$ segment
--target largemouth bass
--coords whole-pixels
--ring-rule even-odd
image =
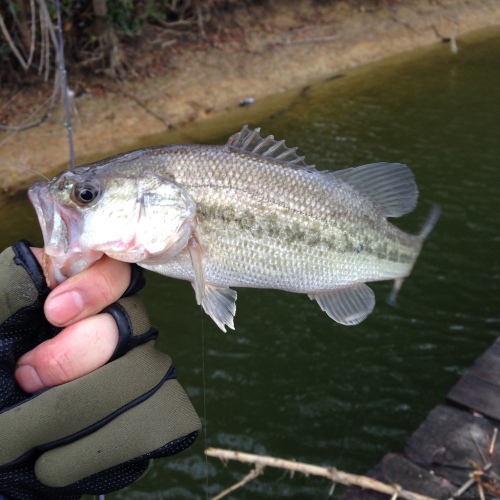
[[[415,209],[418,193],[413,175],[407,166],[395,163],[377,163],[333,172],[316,170],[283,141],[276,141],[272,135],[262,139],[259,129],[251,130],[246,126],[223,146],[175,145],[137,150],[63,172],[48,182],[37,182],[29,189],[29,197],[35,208],[43,232],[45,253],[51,261],[59,281],[84,270],[104,254],[172,277],[190,281],[194,287],[197,301],[221,329],[234,326],[236,292],[229,287],[271,288],[307,294],[334,320],[345,325],[357,324],[369,315],[375,304],[374,294],[365,282],[394,279],[398,285],[410,274],[423,242],[439,216],[438,209],[433,210],[421,233],[416,235],[407,234],[387,221],[387,217],[399,217]]]

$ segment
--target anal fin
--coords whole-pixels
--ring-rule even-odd
[[[206,285],[203,295],[202,306],[204,310],[214,321],[221,330],[226,332],[226,326],[234,330],[234,316],[236,312],[236,306],[235,302],[237,297],[237,292],[228,287],[219,287],[210,285]],[[195,285],[192,286],[196,289]]]
[[[375,297],[373,292],[365,283],[358,283],[351,286],[332,290],[324,292],[308,294],[309,298],[317,301],[321,309],[327,313],[329,317],[341,324],[349,326],[358,324],[366,318],[373,310],[375,303]]]

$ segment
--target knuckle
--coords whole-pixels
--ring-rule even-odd
[[[99,301],[106,303],[111,303],[115,301],[117,297],[116,286],[115,280],[105,271],[101,270],[99,274],[99,278],[97,282],[98,286],[95,290],[98,296]]]
[[[41,360],[38,374],[45,385],[51,385],[60,384],[69,381],[73,379],[74,368],[71,358],[66,350],[62,350],[58,348],[53,347],[49,344],[45,350],[41,354]]]

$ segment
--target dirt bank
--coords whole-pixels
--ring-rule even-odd
[[[500,24],[500,2],[496,0],[403,0],[387,4],[381,1],[377,9],[371,4],[340,2],[330,3],[313,1],[275,0],[271,9],[257,5],[234,12],[236,25],[244,28],[242,36],[211,47],[188,50],[173,56],[164,75],[139,82],[121,84],[117,92],[107,92],[100,96],[85,96],[76,100],[79,119],[74,122],[74,142],[77,164],[129,148],[130,142],[197,120],[205,119],[235,107],[246,97],[258,99],[305,85],[312,81],[331,77],[350,68],[447,39],[456,40],[460,48],[460,37],[470,31]],[[50,175],[68,165],[69,157],[67,137],[61,113],[55,112],[50,120],[39,127],[15,135],[0,132],[0,188],[9,193],[26,186],[34,176],[8,164],[21,164]]]

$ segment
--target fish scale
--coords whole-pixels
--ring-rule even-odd
[[[439,210],[434,208],[420,236],[407,234],[388,222],[387,218],[404,215],[415,208],[418,192],[411,171],[403,164],[379,163],[332,172],[318,171],[284,143],[269,136],[263,139],[259,129],[251,130],[246,126],[223,146],[184,145],[148,148],[120,155],[63,173],[48,183],[36,183],[29,191],[44,233],[45,250],[62,278],[84,269],[104,253],[114,258],[132,262],[165,275],[190,281],[195,289],[197,300],[221,329],[233,328],[236,294],[230,287],[272,288],[307,294],[335,321],[348,325],[358,324],[372,311],[376,300],[366,282],[393,279],[399,284],[411,271],[425,238],[438,218]]]
[[[273,164],[217,148],[209,155],[204,148],[197,156],[192,154],[183,162],[159,163],[157,174],[167,170],[179,184],[185,187],[197,204],[197,218],[206,253],[205,273],[210,283],[222,286],[230,281],[233,286],[250,286],[264,288],[282,288],[296,292],[321,291],[360,280],[392,279],[408,272],[421,247],[418,238],[401,232],[382,217],[362,218],[372,214],[362,206],[363,200],[334,180],[318,172],[288,169],[277,162]],[[386,243],[399,249],[404,246],[409,259],[397,268],[392,262],[387,270],[379,261],[376,266],[354,254],[360,241],[376,241],[365,247],[381,250],[375,243]],[[158,158],[177,156],[166,149],[158,150]],[[272,254],[277,254],[276,265],[269,268],[265,263]],[[240,264],[239,260],[252,260],[251,273]],[[241,223],[249,218],[246,213],[254,214],[253,224]],[[174,259],[162,269],[170,275],[169,266],[177,265]],[[365,227],[360,227],[360,221],[365,222]],[[368,222],[375,224],[370,230]],[[332,218],[338,222],[333,226]]]

